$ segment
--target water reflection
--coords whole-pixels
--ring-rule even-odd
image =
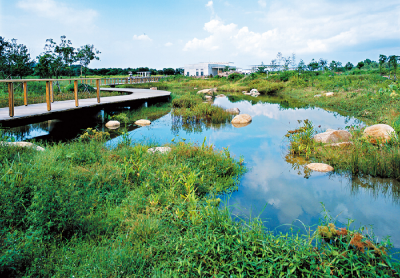
[[[191,123],[183,122],[178,118],[168,114],[155,121],[149,126],[136,128],[128,133],[132,142],[139,142],[150,138],[162,146],[178,136],[192,142],[202,143],[206,136],[207,144],[211,144],[220,149],[228,147],[234,157],[238,158],[242,156],[249,171],[241,177],[239,189],[230,196],[229,202],[233,213],[241,216],[260,215],[265,222],[266,227],[280,231],[286,231],[284,224],[292,223],[298,219],[307,225],[317,225],[321,215],[321,201],[327,209],[340,223],[347,223],[348,218],[356,219],[355,225],[373,225],[375,233],[381,240],[383,236],[390,235],[395,246],[400,248],[400,238],[398,234],[398,228],[400,224],[399,184],[392,180],[312,172],[304,167],[307,162],[304,158],[287,155],[287,141],[283,138],[287,131],[297,127],[297,120],[308,119],[325,130],[329,128],[344,128],[348,125],[359,124],[358,120],[316,108],[304,107],[300,108],[289,100],[273,98],[268,102],[268,98],[253,98],[249,101],[242,97],[228,97],[215,98],[215,104],[225,108],[239,108],[241,112],[252,116],[252,122],[244,127],[236,128],[230,124],[216,125],[201,123]],[[121,141],[121,136],[110,140],[107,144],[114,145]]]

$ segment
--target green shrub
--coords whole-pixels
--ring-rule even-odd
[[[90,92],[94,92],[97,90],[91,86],[92,85],[79,83],[78,86],[78,91],[81,92],[86,91]],[[65,90],[70,92],[74,92],[74,85],[73,83],[68,85],[65,88]]]

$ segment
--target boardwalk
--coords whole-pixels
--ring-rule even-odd
[[[83,99],[79,99],[79,106],[75,107],[75,100],[57,101],[51,104],[51,111],[47,111],[47,103],[31,104],[28,106],[16,106],[14,111],[15,111],[14,117],[9,117],[9,107],[0,108],[0,125],[5,126],[15,126],[23,122],[30,122],[41,121],[47,119],[55,119],[62,113],[68,112],[81,111],[90,108],[98,108],[99,110],[104,107],[110,105],[121,105],[136,101],[145,101],[160,98],[168,98],[171,92],[159,90],[140,89],[124,88],[101,88],[100,91],[109,91],[130,92],[133,94],[108,97],[101,97],[101,103],[97,103],[97,98]]]

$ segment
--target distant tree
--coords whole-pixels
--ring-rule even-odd
[[[307,66],[306,68],[306,65],[302,59],[301,59],[298,65],[297,70],[299,75],[306,70]]]
[[[61,42],[60,44],[55,46],[54,52],[58,54],[61,58],[64,63],[64,67],[67,66],[66,70],[69,74],[70,78],[72,73],[71,68],[72,64],[77,60],[76,54],[77,54],[74,47],[72,47],[72,42],[69,40],[67,40],[65,35],[64,35],[62,36],[61,37]]]
[[[175,70],[175,75],[183,75],[184,73],[184,69],[182,68],[178,68],[176,69]]]
[[[369,59],[365,59],[364,62],[364,64],[369,65],[373,62]]]
[[[292,53],[291,61],[291,65],[293,69],[296,67],[296,54],[294,53]]]
[[[327,60],[325,60],[321,58],[320,58],[318,63],[320,70],[325,70],[327,67]]]
[[[312,60],[307,66],[309,71],[314,71],[318,69],[319,67],[319,66],[318,62],[313,59]]]
[[[291,57],[282,57],[282,60],[284,65],[284,69],[285,71],[289,70],[289,66],[291,63],[292,62]]]
[[[345,66],[344,66],[347,71],[348,69],[348,71],[352,69],[353,69],[354,65],[350,62],[347,62]]]
[[[337,69],[337,62],[333,60],[329,65],[329,69],[332,71],[336,71]]]
[[[8,71],[8,57],[9,53],[8,50],[10,46],[10,44],[5,38],[0,36],[0,71],[1,77],[2,79],[6,78]]]
[[[359,69],[362,69],[360,68],[364,67],[364,65],[365,65],[363,61],[362,61],[358,62],[358,63],[356,67]]]
[[[35,68],[35,74],[40,76],[42,78],[51,78],[53,74],[52,68],[53,64],[54,56],[50,54],[42,54],[37,57],[38,61],[38,63]]]
[[[398,63],[400,56],[392,55],[388,57],[389,70],[391,66],[393,69],[393,74],[395,82],[396,80],[396,74]]]
[[[271,62],[272,70],[275,71],[275,70],[278,65],[277,66],[277,61],[278,60],[275,59],[271,60]],[[263,66],[263,63],[262,64]]]
[[[380,54],[379,57],[379,69],[381,76],[382,74],[382,68],[385,63],[387,60],[388,59],[386,55]]]
[[[78,48],[76,57],[79,62],[81,66],[81,76],[82,74],[82,69],[85,68],[85,78],[86,76],[86,70],[88,66],[92,60],[99,60],[99,58],[97,55],[101,54],[101,52],[93,47],[95,46],[93,45],[88,44],[83,46],[80,48]]]
[[[172,68],[164,68],[163,70],[163,74],[166,75],[173,75],[175,74],[175,70]]]

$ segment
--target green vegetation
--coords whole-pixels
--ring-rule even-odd
[[[316,232],[303,235],[294,232],[278,235],[266,230],[260,220],[253,218],[250,222],[234,221],[226,209],[217,208],[220,200],[214,196],[221,192],[229,192],[237,187],[237,178],[244,170],[242,163],[231,158],[228,150],[215,151],[212,146],[185,144],[181,142],[170,145],[171,151],[165,154],[146,152],[150,146],[141,144],[130,146],[122,143],[115,149],[104,148],[103,140],[109,135],[93,130],[86,130],[79,140],[66,144],[47,145],[45,152],[9,147],[0,147],[1,174],[0,201],[1,224],[0,237],[0,272],[3,276],[24,277],[41,276],[65,277],[100,276],[129,277],[190,277],[213,276],[217,277],[288,276],[298,277],[303,276],[324,277],[328,275],[361,277],[384,276],[395,276],[400,267],[386,254],[391,242],[376,243],[360,231],[352,231],[347,228],[336,229],[331,223],[332,219],[327,218]]]
[[[286,136],[288,137],[290,144],[290,153],[304,156],[316,162],[324,162],[334,167],[336,172],[349,172],[353,174],[366,174],[375,177],[392,178],[400,180],[400,141],[398,137],[400,130],[397,130],[397,135],[392,137],[389,141],[379,144],[373,144],[367,137],[363,135],[363,128],[359,126],[353,126],[349,128],[352,136],[350,143],[340,147],[333,147],[325,146],[321,143],[317,143],[313,140],[313,136],[317,133],[316,129],[310,121],[305,120],[298,129],[288,132]]]

